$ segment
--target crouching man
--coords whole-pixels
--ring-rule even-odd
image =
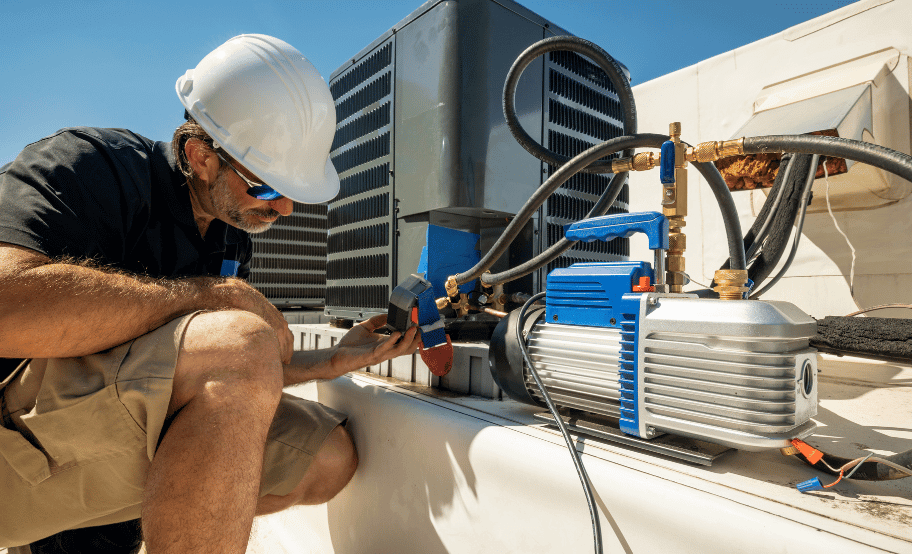
[[[356,451],[344,425],[346,416],[324,406],[282,393],[283,386],[335,377],[418,349],[415,327],[403,335],[380,336],[371,332],[386,322],[380,316],[356,326],[331,349],[293,353],[293,337],[282,314],[246,282],[253,249],[248,233],[264,232],[279,217],[291,214],[292,202],[325,203],[338,193],[339,179],[328,157],[335,126],[335,109],[327,86],[312,65],[292,46],[269,36],[242,34],[216,49],[176,82],[187,121],[177,129],[171,143],[155,142],[123,129],[68,128],[26,147],[14,162],[0,169],[0,356],[8,368],[0,367],[0,544],[15,552],[103,552],[102,543],[112,545],[110,553],[137,550],[139,518],[148,553],[245,552],[253,517],[295,505],[327,502],[349,482],[357,466]]]

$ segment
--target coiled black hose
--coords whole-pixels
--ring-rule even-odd
[[[555,167],[564,165],[570,158],[556,153],[542,146],[522,128],[515,111],[515,91],[524,69],[536,58],[552,51],[570,51],[587,56],[592,60],[605,72],[618,95],[624,114],[624,135],[634,135],[637,131],[637,120],[636,109],[631,88],[617,62],[601,48],[587,40],[571,36],[558,36],[542,40],[532,45],[520,54],[509,70],[504,86],[503,99],[503,111],[509,129],[519,144],[536,158]],[[612,173],[609,161],[603,161],[579,170],[588,173]],[[632,151],[623,155],[627,156],[632,155]]]
[[[726,233],[731,269],[746,270],[746,261],[742,230],[736,207],[729,189],[722,176],[714,164],[709,162],[693,162],[695,167],[705,179],[715,197],[720,209]]]

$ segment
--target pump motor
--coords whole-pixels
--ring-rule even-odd
[[[523,360],[516,337],[516,326],[523,324],[523,336],[533,363],[550,397],[557,406],[616,419],[621,432],[647,440],[663,433],[687,436],[744,450],[759,450],[787,447],[790,440],[812,434],[817,406],[816,351],[808,346],[817,329],[815,320],[790,303],[775,301],[706,299],[692,294],[651,292],[656,275],[648,262],[580,263],[548,274],[545,308],[532,312],[526,322],[518,322],[518,310],[503,320],[491,340],[491,371],[496,382],[510,398],[533,405],[544,405],[543,399]],[[646,232],[653,250],[667,249],[667,221],[662,214],[650,212],[643,214],[619,214],[586,220],[570,226],[565,235],[574,240],[608,240],[638,232]]]

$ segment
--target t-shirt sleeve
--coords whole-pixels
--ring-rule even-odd
[[[53,258],[64,256],[79,258],[98,258],[107,263],[123,260],[129,223],[133,215],[129,194],[124,189],[124,172],[118,161],[88,136],[69,131],[63,131],[27,146],[19,156],[0,173],[0,241],[14,244],[35,250]]]

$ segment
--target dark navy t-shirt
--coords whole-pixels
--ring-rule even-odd
[[[133,273],[163,278],[173,278],[206,275],[233,275],[248,279],[253,245],[247,233],[215,219],[203,238],[194,220],[185,176],[178,169],[169,143],[152,141],[124,129],[69,128],[27,146],[14,161],[0,169],[0,241],[32,249],[53,258],[91,259],[96,263]],[[0,358],[0,381],[19,361]]]
[[[0,169],[0,241],[33,249],[52,258],[67,257],[87,259],[133,273],[165,278],[228,274],[248,278],[253,246],[247,234],[216,219],[211,223],[205,237],[201,236],[194,220],[186,180],[173,158],[170,143],[152,141],[129,131],[117,129],[69,128],[27,146],[13,162]]]

